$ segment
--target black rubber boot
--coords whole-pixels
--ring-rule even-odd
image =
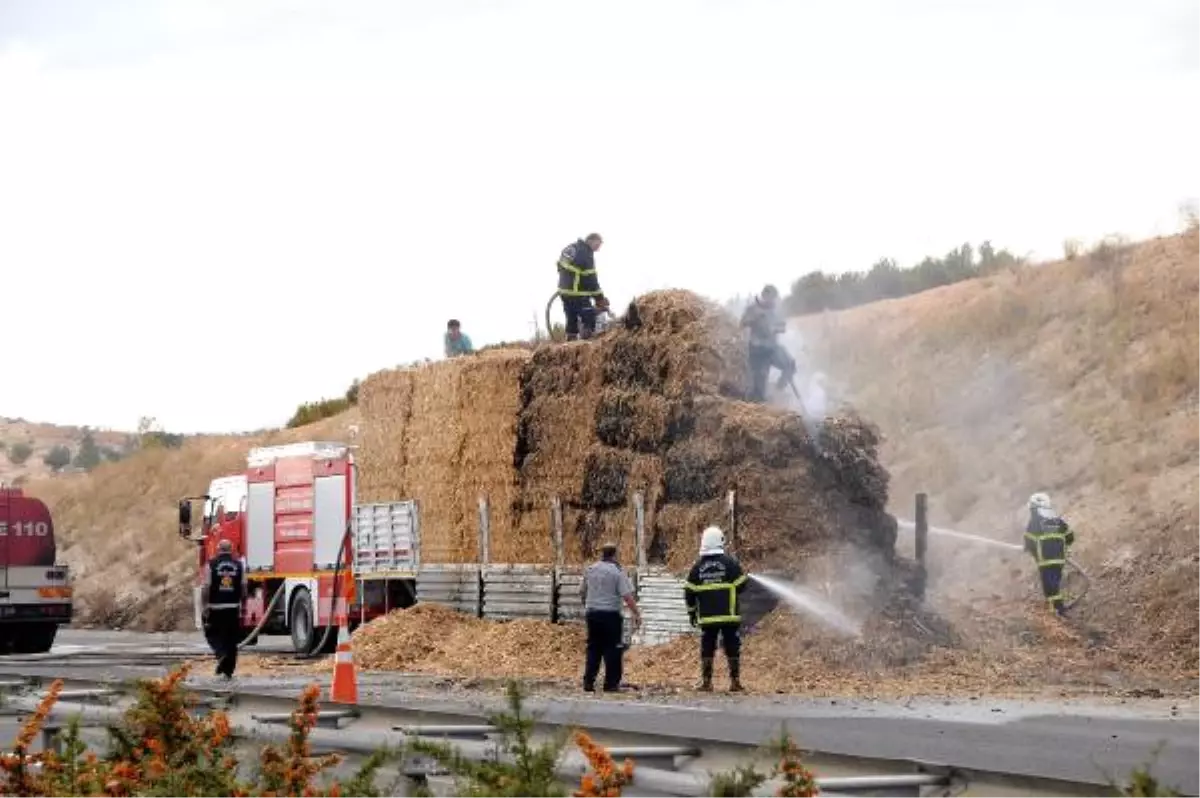
[[[730,678],[730,692],[743,692],[744,689],[740,681],[740,658],[736,657],[729,657],[728,662]]]
[[[710,692],[714,689],[712,683],[714,662],[713,658],[702,658],[701,663],[701,681],[697,689],[703,692]]]

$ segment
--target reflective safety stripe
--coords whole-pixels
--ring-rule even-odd
[[[685,590],[696,592],[709,592],[719,590],[729,590],[729,608],[733,609],[737,604],[737,587],[747,581],[748,576],[744,573],[731,582],[720,582],[704,584],[697,584],[685,581]],[[734,623],[741,621],[740,615],[704,616],[700,613],[700,606],[698,601],[695,608],[697,619],[697,623],[701,626],[722,623]]]
[[[335,664],[352,663],[352,652],[348,651],[337,651],[335,655]]]
[[[560,288],[559,294],[565,296],[597,296],[601,294],[601,291],[585,291],[580,288],[583,277],[596,275],[596,268],[583,269],[564,259],[558,261],[558,268],[573,275],[572,286],[568,289]]]
[[[563,269],[574,274],[581,275],[591,275],[596,273],[596,268],[584,269],[564,259],[560,259],[558,266]]]
[[[1067,546],[1067,534],[1060,532],[1034,533],[1026,532],[1025,537],[1034,542],[1035,556],[1039,567],[1045,567],[1059,565],[1066,565],[1065,554]],[[1043,553],[1043,544],[1056,541],[1060,543],[1059,549],[1064,555],[1050,557]]]
[[[208,605],[208,609],[213,610],[240,609],[240,605],[236,603],[223,603],[219,604],[212,604]]]

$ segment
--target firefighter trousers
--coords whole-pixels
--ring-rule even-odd
[[[719,638],[727,658],[736,659],[740,657],[740,624],[713,624],[701,626],[701,639],[700,646],[702,659],[713,659],[715,655]]]
[[[588,339],[594,334],[596,320],[596,312],[591,296],[561,296],[565,319],[565,332],[568,340],[575,340],[579,338]]]
[[[1061,592],[1063,570],[1063,566],[1059,564],[1039,566],[1040,578],[1043,593],[1052,609],[1060,615],[1065,614],[1064,598]]]
[[[752,380],[751,401],[762,402],[766,400],[766,393],[770,370],[774,366],[780,373],[777,384],[780,389],[787,387],[795,373],[796,367],[794,359],[780,344],[772,347],[754,346],[750,347],[749,360]]]
[[[238,653],[238,645],[241,640],[241,631],[240,610],[236,609],[209,610],[206,636],[216,658],[216,675],[232,677],[236,668]]]

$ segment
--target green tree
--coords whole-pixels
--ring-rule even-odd
[[[73,466],[89,471],[96,467],[101,461],[101,453],[95,442],[92,432],[85,427],[80,442],[79,448],[73,460]]]
[[[69,465],[72,460],[72,455],[70,449],[64,445],[57,445],[48,451],[43,457],[43,463],[56,472]]]
[[[884,299],[901,297],[1021,265],[1024,261],[1005,250],[996,250],[989,240],[979,246],[978,255],[971,243],[965,243],[940,258],[927,257],[910,268],[901,268],[894,259],[881,258],[866,272],[843,272],[835,276],[816,271],[806,274],[792,284],[791,291],[782,304],[789,315],[804,315],[827,310],[838,310]]]
[[[8,448],[7,455],[10,462],[15,465],[21,465],[25,463],[32,454],[33,450],[31,446],[23,441],[11,444]]]
[[[137,430],[137,446],[142,449],[159,448],[180,448],[184,440],[184,435],[164,432],[154,417],[144,416],[139,419]]]

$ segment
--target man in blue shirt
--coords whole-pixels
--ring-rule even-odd
[[[444,339],[444,351],[447,358],[473,353],[473,346],[470,337],[462,332],[459,320],[451,319],[448,323]]]

